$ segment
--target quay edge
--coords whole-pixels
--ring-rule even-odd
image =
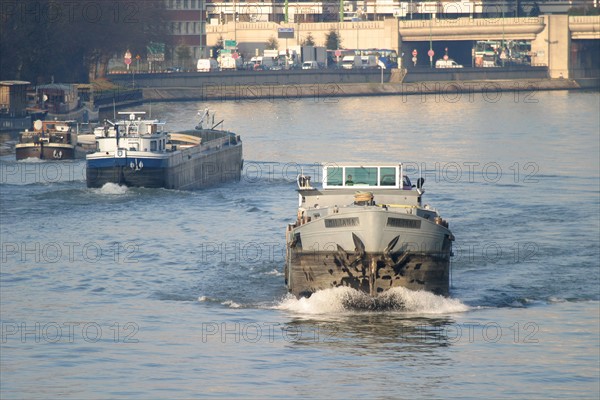
[[[524,79],[522,80],[488,81],[428,81],[409,83],[337,83],[297,85],[293,84],[285,85],[268,84],[263,86],[259,85],[237,86],[208,86],[196,88],[149,88],[143,89],[145,102],[206,101],[226,101],[290,99],[307,98],[316,98],[323,100],[333,98],[359,96],[401,96],[435,94],[470,93],[533,92],[552,90],[578,90],[593,89],[594,87],[584,86],[573,80],[541,79],[533,80]]]

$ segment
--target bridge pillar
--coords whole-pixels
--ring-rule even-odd
[[[399,59],[401,55],[399,27],[399,22],[398,18],[387,18],[382,22],[384,22],[383,27],[384,48],[389,48],[397,51]]]
[[[536,56],[531,60],[535,64],[545,64],[548,66],[550,78],[570,78],[569,74],[571,39],[568,15],[544,15],[545,29],[537,35],[535,40],[532,41],[532,51]]]

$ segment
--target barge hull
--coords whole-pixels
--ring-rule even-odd
[[[112,166],[99,168],[87,167],[86,172],[87,187],[92,188],[99,188],[108,183],[113,183],[126,186],[135,187],[160,188],[165,186],[165,171],[160,168],[145,168],[141,171],[137,171],[125,166]]]
[[[164,187],[169,189],[190,190],[200,189],[232,181],[239,181],[241,178],[242,162],[242,147],[241,143],[231,146],[224,146],[215,151],[203,151],[190,156],[189,162],[173,162],[169,167],[166,176],[166,182]]]
[[[17,145],[15,149],[16,156],[16,160],[21,160],[29,158],[34,158],[48,160],[69,160],[75,158],[75,151],[74,147],[62,147],[47,145],[40,146],[39,145],[33,146],[21,146]]]
[[[285,272],[288,289],[292,294],[298,297],[308,297],[313,293],[320,290],[342,286],[350,287],[369,294],[373,296],[395,287],[402,287],[412,290],[425,290],[439,295],[448,296],[449,289],[450,253],[418,253],[406,252],[390,256],[383,253],[351,253],[342,251],[332,252],[305,252],[292,250],[288,254],[288,261]]]
[[[87,187],[98,188],[107,183],[113,183],[132,187],[163,188],[181,190],[193,190],[231,181],[237,181],[241,180],[242,158],[242,144],[231,146],[225,146],[215,151],[206,152],[198,148],[191,148],[164,159],[154,159],[136,158],[88,160],[86,171]]]

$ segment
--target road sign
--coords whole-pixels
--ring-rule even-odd
[[[150,62],[157,61],[155,62],[160,62],[164,61],[165,57],[165,44],[163,43],[151,42],[147,47],[147,60]]]
[[[237,42],[234,40],[225,40],[224,43],[224,48],[227,49],[235,49],[237,46]]]
[[[278,28],[278,38],[281,39],[294,39],[294,28]]]
[[[339,50],[335,50],[335,55],[336,57],[340,57],[342,54],[341,50],[337,49]]]
[[[128,71],[129,69],[129,65],[130,65],[132,61],[131,57],[132,57],[131,53],[128,49],[124,55],[124,62],[127,66]]]
[[[412,52],[413,57],[416,57],[417,55],[418,54],[416,49],[415,48]]]
[[[435,53],[434,52],[431,48],[428,52],[428,55],[430,58],[434,56]]]

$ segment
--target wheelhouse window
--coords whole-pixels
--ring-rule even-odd
[[[345,186],[377,186],[378,178],[377,167],[345,167]]]
[[[380,185],[383,186],[395,186],[397,177],[396,168],[388,167],[381,167],[380,170]]]
[[[343,168],[341,167],[331,167],[327,168],[327,173],[326,177],[328,186],[342,186],[344,182],[343,177],[344,177],[343,172]]]
[[[372,187],[397,188],[400,186],[400,182],[401,166],[343,166],[341,167],[325,167],[324,183],[324,187],[345,187],[349,188]]]
[[[157,141],[155,140],[151,140],[150,143],[150,151],[157,151]]]

